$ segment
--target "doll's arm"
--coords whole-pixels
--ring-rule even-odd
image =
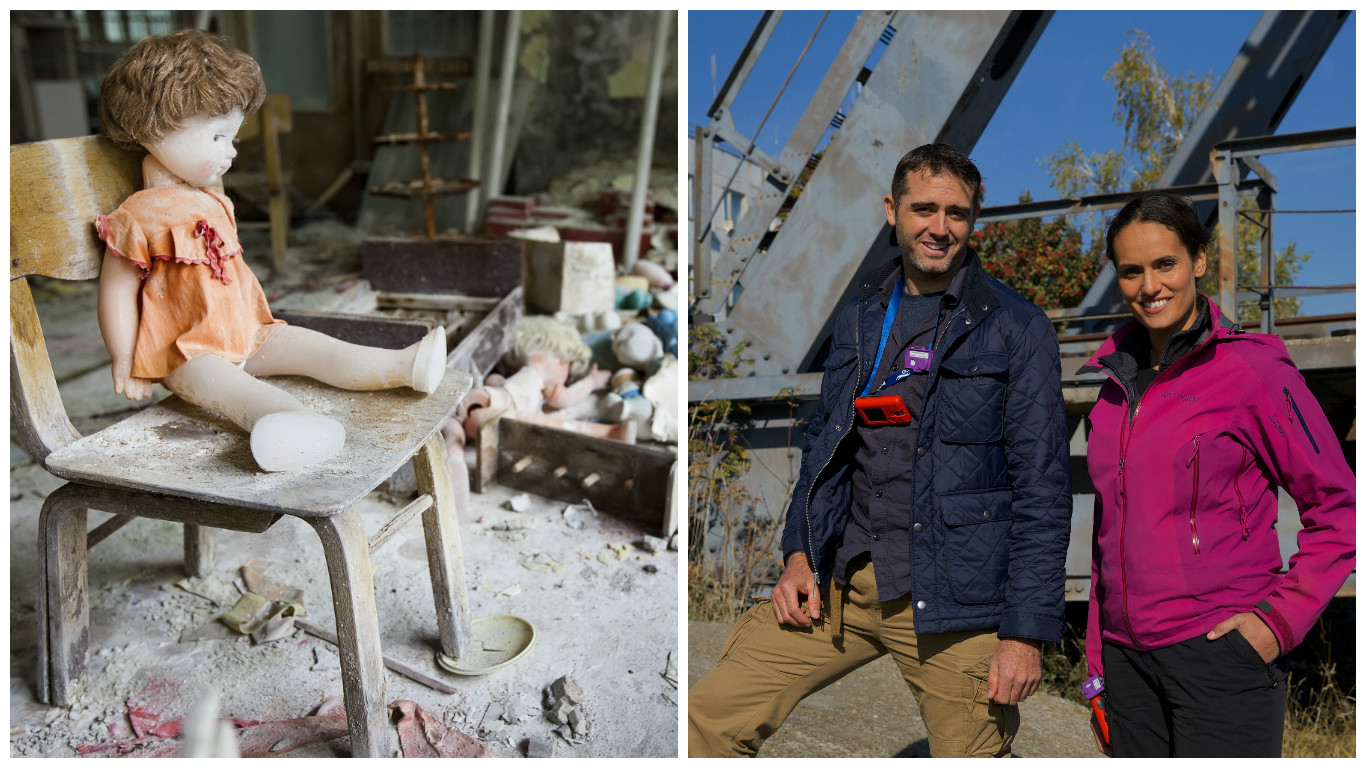
[[[98,319],[103,339],[112,361],[112,374],[115,390],[133,401],[152,396],[151,380],[131,377],[132,356],[136,342],[139,319],[138,296],[142,278],[138,267],[106,249],[100,280],[98,300]]]
[[[545,389],[543,394],[549,407],[553,409],[562,409],[581,402],[593,391],[606,388],[610,384],[611,371],[599,370],[594,363],[586,375],[573,385],[556,384]]]

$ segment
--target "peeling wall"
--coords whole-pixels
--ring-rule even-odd
[[[526,119],[515,156],[510,185],[513,194],[528,194],[544,190],[556,176],[607,155],[634,155],[643,114],[656,17],[656,11],[540,11],[523,13],[519,77],[534,78],[540,86]],[[677,154],[677,113],[678,92],[677,17],[671,27],[661,86],[654,152],[656,163],[674,167]]]

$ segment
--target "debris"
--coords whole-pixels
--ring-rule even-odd
[[[127,699],[128,716],[135,734],[140,739],[150,734],[165,737],[173,737],[179,734],[179,719],[166,723],[161,723],[162,711],[173,699],[179,687],[180,683],[157,679],[152,679],[137,693]]]
[[[515,584],[498,593],[498,596],[503,597],[512,597],[521,593],[521,588],[519,584]]]
[[[606,546],[616,553],[616,559],[621,560],[626,558],[630,550],[630,546],[625,544],[618,544],[610,543]]]
[[[529,570],[550,570],[556,573],[560,573],[564,571],[567,566],[546,553],[540,552],[535,552],[521,561],[521,566]]]
[[[649,563],[642,567],[645,572],[653,574],[658,572],[658,566],[652,563]]]
[[[492,757],[491,751],[487,747],[461,731],[452,728],[437,720],[414,702],[407,700],[398,700],[389,706],[391,710],[398,710],[403,716],[397,725],[402,756],[406,758],[431,757],[453,758],[466,757]]]
[[[581,685],[569,675],[565,675],[555,681],[544,689],[544,704],[547,718],[558,725],[554,732],[571,744],[582,743],[586,738],[590,729],[591,722],[581,707],[584,697],[584,691]]]
[[[516,496],[504,502],[504,508],[521,513],[526,512],[532,507],[532,502],[528,494],[524,493]]]
[[[291,636],[296,628],[295,623],[297,619],[293,616],[281,616],[268,621],[250,635],[254,644],[264,644],[280,640]]]
[[[232,605],[238,600],[238,594],[232,585],[223,582],[213,575],[202,578],[186,578],[175,583],[176,586],[193,595],[210,600],[218,605],[225,606]]]
[[[270,579],[266,575],[276,564],[265,560],[253,558],[241,567],[241,575],[248,591],[265,597],[278,602],[304,604],[304,592],[300,589],[280,583]]]
[[[666,662],[664,671],[659,675],[676,690],[678,682],[677,677],[677,665],[674,659],[672,650],[666,654]]]
[[[572,504],[566,506],[563,513],[566,524],[570,527],[579,530],[585,529],[589,523],[596,520],[597,512],[589,505],[582,505]]]
[[[659,554],[665,551],[668,547],[669,543],[666,539],[645,535],[637,545],[642,549],[652,554]]]
[[[254,592],[248,592],[241,597],[229,612],[219,618],[222,622],[241,634],[253,634],[270,622],[283,617],[296,617],[306,615],[303,606],[297,603],[278,604]]]
[[[598,554],[596,559],[601,563],[605,565],[612,565],[616,559],[606,552]]]
[[[507,698],[502,701],[503,712],[500,717],[505,723],[512,724],[517,724],[522,722],[526,719],[527,705],[523,698],[518,694],[510,694]]]

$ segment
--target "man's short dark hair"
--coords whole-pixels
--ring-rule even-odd
[[[1175,233],[1193,260],[1198,254],[1200,249],[1208,244],[1209,238],[1191,201],[1184,197],[1166,191],[1148,191],[1140,194],[1129,201],[1109,222],[1106,234],[1107,257],[1113,266],[1117,264],[1114,242],[1119,232],[1130,224],[1145,222],[1156,223]]]
[[[981,175],[974,163],[967,156],[950,145],[940,143],[923,145],[912,150],[902,157],[896,168],[892,182],[891,192],[894,203],[898,203],[907,190],[907,174],[914,172],[927,172],[931,175],[950,174],[967,184],[973,191],[973,204],[974,208],[980,205],[982,196],[981,185]]]

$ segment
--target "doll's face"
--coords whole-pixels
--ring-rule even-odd
[[[199,115],[184,120],[181,127],[158,142],[146,144],[145,148],[173,174],[193,186],[203,187],[212,185],[229,169],[236,154],[233,140],[244,119],[240,110],[235,109],[227,114],[216,116]]]

